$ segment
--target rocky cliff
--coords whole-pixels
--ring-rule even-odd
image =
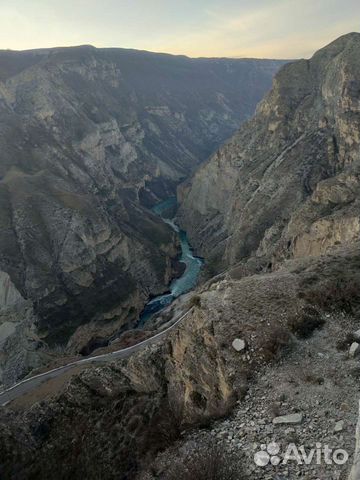
[[[35,392],[30,392],[0,410],[0,471],[3,479],[62,479],[74,478],[135,479],[142,469],[149,470],[151,478],[168,479],[168,469],[160,464],[150,467],[156,453],[172,446],[174,441],[189,442],[188,450],[182,451],[181,463],[186,462],[187,451],[191,451],[207,436],[216,435],[216,441],[226,440],[226,447],[235,450],[239,465],[249,470],[248,474],[234,478],[269,479],[269,471],[262,468],[255,469],[252,446],[268,438],[288,442],[288,425],[273,426],[273,417],[300,410],[307,417],[302,424],[294,426],[301,442],[313,442],[315,432],[319,441],[326,437],[333,447],[335,439],[331,435],[333,418],[345,418],[349,425],[343,433],[341,447],[353,448],[352,422],[355,429],[358,408],[357,395],[358,359],[348,359],[347,351],[350,334],[358,328],[356,317],[340,315],[319,315],[312,302],[329,290],[329,281],[333,284],[346,277],[360,292],[359,249],[358,243],[353,249],[338,250],[336,254],[302,261],[292,259],[281,271],[238,279],[238,270],[234,269],[204,285],[198,292],[196,304],[185,319],[166,338],[125,360],[118,360],[103,366],[89,368],[73,378],[66,386],[52,379]],[[235,407],[238,415],[213,428],[210,420],[226,416]],[[179,452],[176,448],[168,453],[167,464],[172,465]],[[239,350],[233,347],[235,338],[244,343]],[[334,297],[330,295],[328,309],[336,306]],[[291,470],[290,479],[297,478],[297,471],[288,465]],[[322,471],[322,465],[317,465],[317,477]],[[332,478],[327,470],[323,478]],[[197,444],[190,443],[195,434]],[[292,350],[294,359],[287,360]],[[200,426],[208,427],[200,431],[195,428]],[[309,340],[314,331],[319,333]]]
[[[257,447],[277,440],[282,447],[291,444],[309,446],[319,443],[353,452],[355,427],[358,415],[360,276],[360,254],[358,237],[359,89],[358,55],[360,34],[352,34],[340,39],[315,55],[312,60],[297,62],[283,68],[275,80],[274,88],[261,104],[255,117],[178,191],[182,201],[181,218],[199,247],[212,262],[214,271],[223,268],[227,270],[204,283],[190,299],[178,299],[173,309],[190,311],[185,319],[158,342],[128,358],[83,371],[64,386],[65,380],[54,379],[16,399],[0,411],[0,473],[5,479],[82,478],[167,480],[180,479],[196,446],[209,438],[219,444],[226,462],[226,451],[234,452],[239,468],[237,478],[263,480],[277,476],[284,478],[345,478],[352,465],[310,461],[281,464],[284,451],[280,451],[265,468],[254,463],[254,454],[265,454]],[[2,296],[10,308],[26,308],[27,302],[18,286],[6,275],[1,275]],[[3,329],[4,338],[12,327],[7,325]],[[275,270],[255,274],[253,270]],[[232,410],[234,415],[223,419]]]
[[[272,268],[285,258],[323,254],[336,245],[353,243],[359,236],[360,138],[360,64],[359,60],[360,34],[353,33],[340,38],[318,52],[309,60],[301,60],[284,66],[276,76],[272,90],[258,106],[255,117],[245,124],[235,136],[198,170],[190,182],[179,189],[179,197],[182,203],[180,218],[187,230],[193,243],[208,260],[213,273],[240,262],[244,264],[244,272]]]
[[[252,113],[257,102],[270,85],[271,79],[281,62],[273,61],[206,59],[193,60],[189,58],[118,49],[96,49],[90,46],[21,52],[0,51],[0,308],[7,311],[17,299],[28,300],[27,309],[33,307],[32,318],[36,318],[31,339],[40,349],[47,345],[65,344],[74,333],[79,346],[91,340],[92,324],[108,335],[125,324],[133,322],[149,296],[165,290],[172,275],[172,260],[178,255],[173,232],[147,209],[156,202],[174,194],[175,185],[182,179]],[[7,382],[25,373],[27,367],[17,367],[4,375]],[[21,321],[3,328],[6,334],[15,329],[20,340],[23,336]],[[28,349],[29,345],[19,340],[18,349]],[[1,360],[3,368],[10,361],[6,354]],[[6,326],[10,316],[4,315]]]

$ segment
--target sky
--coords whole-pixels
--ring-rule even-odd
[[[244,57],[293,59],[310,57],[315,51],[345,33],[360,30],[360,0],[354,0],[154,0],[0,0],[0,49],[11,49],[18,50],[47,47],[89,44],[99,47],[121,47],[188,55],[192,57]]]

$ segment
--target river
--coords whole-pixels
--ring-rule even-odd
[[[154,297],[145,307],[139,319],[139,326],[143,326],[154,314],[159,312],[172,303],[179,296],[192,290],[196,285],[201,268],[204,260],[194,255],[191,247],[188,241],[186,233],[177,226],[172,218],[168,218],[168,212],[173,211],[176,206],[176,198],[172,197],[158,204],[152,209],[154,213],[160,216],[164,222],[168,224],[177,233],[181,247],[181,256],[179,261],[185,264],[186,267],[184,273],[178,278],[173,280],[170,285],[168,293]]]

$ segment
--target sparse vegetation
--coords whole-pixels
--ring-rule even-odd
[[[305,307],[302,311],[292,318],[290,319],[288,324],[292,333],[293,333],[301,338],[306,338],[310,337],[315,330],[322,327],[324,324],[324,318],[315,307],[310,305]]]
[[[166,403],[162,408],[159,409],[158,414],[154,416],[149,427],[149,435],[147,441],[148,446],[147,451],[158,451],[170,445],[179,438],[181,430],[181,412],[171,407]]]
[[[190,454],[184,461],[175,463],[169,472],[166,473],[162,480],[245,480],[245,477],[241,470],[238,457],[228,452],[225,446],[210,444],[199,447]]]
[[[307,285],[301,295],[308,303],[324,311],[343,311],[347,313],[354,313],[360,306],[360,283],[356,281],[357,279],[353,278],[337,278],[336,280],[330,279],[325,282],[316,282],[312,285]]]
[[[189,306],[190,308],[194,307],[201,308],[201,297],[199,295],[195,295],[193,296],[192,296],[189,302]]]
[[[273,360],[280,352],[283,349],[291,345],[291,336],[288,330],[278,324],[273,326],[266,339],[263,345],[262,349],[263,357],[266,362]]]
[[[49,349],[50,352],[55,354],[59,356],[64,356],[68,354],[67,349],[67,344],[61,344],[57,343],[50,348],[52,349]]]

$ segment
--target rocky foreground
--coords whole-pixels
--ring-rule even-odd
[[[191,300],[194,309],[192,314],[160,344],[149,347],[130,358],[101,368],[90,368],[76,376],[61,392],[48,390],[42,401],[23,398],[20,404],[14,404],[2,409],[0,423],[1,465],[4,478],[46,478],[50,475],[54,478],[134,478],[139,475],[167,479],[170,472],[168,465],[178,459],[182,465],[186,464],[188,448],[195,443],[199,446],[210,438],[226,444],[229,454],[235,453],[240,463],[243,478],[274,478],[271,467],[254,468],[253,456],[261,445],[271,440],[281,443],[284,448],[291,439],[310,448],[314,442],[329,444],[330,448],[345,448],[351,455],[355,449],[354,437],[358,410],[358,381],[359,359],[353,351],[357,339],[353,336],[360,328],[356,313],[359,300],[347,286],[338,290],[337,298],[325,295],[342,277],[350,279],[352,284],[359,282],[359,270],[351,266],[358,261],[359,247],[352,249],[341,249],[330,255],[307,261],[291,261],[281,271],[239,279],[237,268],[205,284]],[[287,478],[295,478],[301,471],[306,478],[345,478],[351,466],[351,457],[346,464],[332,469],[328,466],[312,464],[304,470],[297,465],[281,466],[275,470]],[[212,424],[213,419],[225,417],[233,412],[227,420]],[[322,313],[318,311],[319,298],[324,298]],[[289,415],[293,416],[282,421],[275,418]],[[203,426],[207,426],[205,430],[192,430]],[[158,451],[164,452],[154,460]]]
[[[222,458],[233,463],[237,473],[236,479],[244,480],[248,478],[265,480],[302,478],[332,480],[347,479],[354,458],[356,425],[358,421],[359,378],[360,374],[359,358],[350,353],[351,346],[347,344],[340,349],[337,340],[355,334],[360,322],[344,314],[326,314],[324,327],[308,339],[294,342],[290,353],[273,364],[259,369],[250,385],[244,399],[237,402],[231,415],[208,426],[183,434],[182,438],[173,447],[158,455],[151,468],[141,479],[173,478],[174,463],[180,472],[195,453],[217,446],[224,452]],[[306,458],[302,453],[309,456],[310,462],[306,465]],[[354,340],[360,341],[359,330]],[[332,451],[325,457],[325,448]],[[295,455],[300,455],[300,461],[296,461]],[[286,453],[292,456],[286,461]],[[247,354],[243,352],[240,357]]]

